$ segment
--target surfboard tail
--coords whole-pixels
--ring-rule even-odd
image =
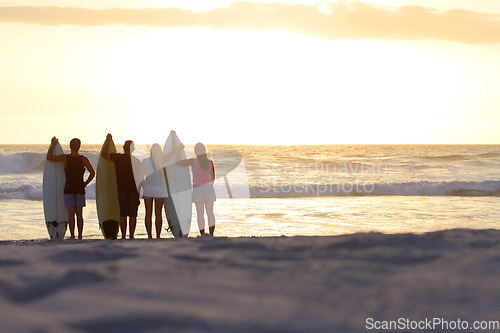
[[[51,221],[50,222],[46,222],[47,228],[49,235],[49,236],[52,241],[63,241],[66,233],[67,227],[67,222],[63,222]]]
[[[105,239],[110,239],[112,240],[117,239],[118,235],[119,227],[119,221],[113,220],[105,220],[107,221],[103,221],[100,225],[101,230]]]

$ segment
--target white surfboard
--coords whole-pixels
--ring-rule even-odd
[[[162,158],[163,154],[162,148],[156,143],[153,147],[157,146],[157,150],[153,148],[150,149],[151,154],[151,158],[146,158],[142,161],[143,165],[143,171],[146,178],[158,172],[160,173],[161,180],[161,184],[157,186],[149,186],[148,191],[155,197],[166,197],[167,189],[165,178],[166,174],[164,168],[164,164]]]
[[[120,211],[119,207],[116,174],[114,162],[105,159],[100,155],[98,161],[96,179],[96,200],[97,212],[100,229],[105,239],[116,239],[118,234],[119,228]],[[117,152],[113,141],[111,140],[108,150],[109,154]],[[101,154],[104,147],[104,144],[101,151]]]
[[[140,193],[142,184],[144,181],[145,175],[143,167],[142,161],[137,158],[136,156],[132,155],[131,156],[131,161],[133,172],[134,178],[138,192]]]
[[[67,229],[68,213],[64,200],[65,172],[63,163],[50,161],[46,160],[44,165],[43,176],[43,203],[45,219],[49,235],[51,240],[63,241]],[[58,142],[54,149],[53,155],[62,155],[63,151],[61,146]]]
[[[192,214],[192,188],[189,168],[175,164],[175,155],[167,163],[165,170],[167,178],[167,185],[169,196],[165,201],[165,207],[167,219],[172,228],[173,237],[187,237],[190,231]],[[168,154],[172,149],[172,139],[177,147],[181,142],[177,136],[173,137],[169,134],[164,147],[164,155]],[[181,150],[181,159],[186,159],[186,155],[184,149]]]

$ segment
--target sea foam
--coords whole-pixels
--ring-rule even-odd
[[[8,154],[0,154],[0,174],[11,173],[19,173],[34,172],[43,170],[44,163],[46,154],[36,153],[22,152],[24,153]]]
[[[246,191],[243,185],[231,185],[231,198],[248,198],[248,192],[251,198],[276,198],[299,197],[372,196],[386,196],[390,195],[397,196],[500,196],[500,181],[464,182],[427,182],[372,184],[349,183],[343,184],[300,184],[277,186],[250,186]],[[43,200],[42,183],[29,183],[5,182],[0,184],[0,199],[14,199]],[[218,198],[225,198],[229,197],[226,187],[218,183],[215,188]],[[95,199],[95,183],[93,182],[86,189],[86,199]]]

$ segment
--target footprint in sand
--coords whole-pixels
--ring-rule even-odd
[[[103,281],[107,278],[94,272],[78,270],[71,270],[61,276],[43,278],[23,286],[14,285],[10,283],[0,280],[0,293],[12,302],[17,303],[24,303],[36,300],[55,293],[69,287],[73,287],[78,285],[94,283]]]
[[[127,313],[119,316],[100,318],[95,318],[74,323],[68,326],[87,332],[97,333],[104,332],[143,332],[164,331],[195,332],[212,331],[209,323],[193,316],[169,315],[162,313],[161,314]],[[235,332],[242,329],[239,327],[228,327],[217,331]]]
[[[0,259],[0,268],[15,266],[26,264],[26,262],[21,260],[11,259]]]
[[[53,262],[60,264],[71,264],[94,263],[109,261],[116,261],[125,258],[134,257],[135,255],[132,250],[109,245],[105,244],[104,245],[92,247],[93,248],[77,249],[73,248],[62,251],[58,250],[49,257]]]

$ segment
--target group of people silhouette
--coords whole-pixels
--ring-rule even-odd
[[[212,160],[208,158],[206,148],[202,143],[197,143],[194,148],[195,158],[181,159],[181,152],[184,147],[182,143],[178,146],[172,139],[172,149],[164,156],[158,143],[153,144],[150,149],[150,157],[143,160],[141,165],[144,177],[138,181],[133,169],[132,156],[134,149],[134,143],[131,139],[124,142],[123,153],[108,153],[112,138],[112,134],[107,134],[105,142],[101,151],[101,157],[114,163],[116,173],[118,192],[118,199],[120,210],[120,227],[122,239],[126,238],[128,217],[129,238],[134,239],[137,222],[138,208],[140,204],[140,195],[141,189],[145,207],[145,227],[149,239],[153,238],[152,229],[153,207],[155,218],[156,237],[160,239],[163,225],[162,213],[165,201],[168,196],[163,165],[159,165],[152,156],[159,156],[163,162],[172,161],[181,167],[191,167],[193,183],[192,201],[195,203],[200,234],[205,236],[205,222],[204,215],[207,214],[210,235],[214,236],[215,228],[214,203],[217,199],[213,185],[215,178],[215,168]],[[58,142],[57,138],[53,136],[46,160],[63,163],[66,177],[64,192],[65,205],[68,211],[68,221],[71,238],[75,239],[75,223],[78,231],[78,239],[83,239],[83,209],[86,205],[86,193],[85,188],[91,183],[95,176],[95,170],[87,157],[79,153],[81,141],[77,138],[70,140],[70,154],[54,155],[54,148]],[[176,132],[172,130],[170,134],[175,138]],[[89,173],[85,180],[85,170]]]

